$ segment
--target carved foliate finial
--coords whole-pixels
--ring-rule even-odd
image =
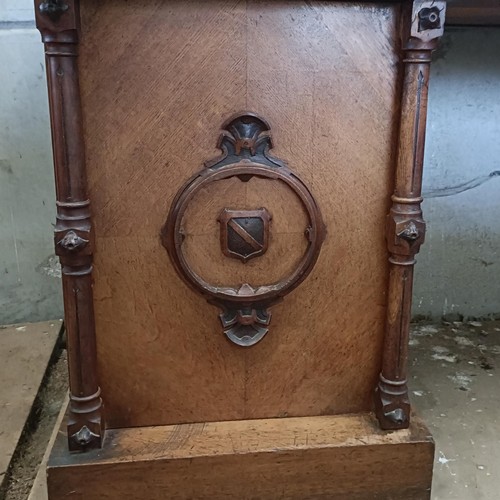
[[[397,235],[398,236],[410,242],[412,242],[418,239],[420,235],[419,231],[414,221],[410,220],[407,224]]]
[[[217,168],[242,161],[249,161],[262,164],[271,167],[283,167],[284,163],[270,155],[269,150],[273,147],[271,136],[269,132],[270,126],[266,120],[253,113],[248,112],[244,112],[233,116],[224,122],[222,126],[222,131],[218,141],[217,147],[221,149],[223,153],[220,157],[216,158],[205,163],[206,168]],[[245,181],[250,178],[247,176],[240,179]]]
[[[81,237],[74,231],[70,229],[65,235],[58,243],[61,247],[69,251],[74,251],[79,249],[83,247],[90,241]]]

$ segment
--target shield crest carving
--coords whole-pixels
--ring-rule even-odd
[[[238,210],[224,209],[221,213],[218,220],[220,224],[220,238],[222,251],[227,257],[236,258],[245,263],[251,259],[262,255],[267,251],[269,239],[269,230],[271,215],[264,207],[256,210]]]

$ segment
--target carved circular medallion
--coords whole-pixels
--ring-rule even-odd
[[[222,156],[205,164],[204,168],[184,185],[174,199],[166,222],[161,233],[163,244],[166,248],[177,272],[190,287],[203,295],[206,299],[222,308],[221,320],[226,334],[233,342],[243,346],[253,345],[267,333],[270,317],[267,308],[279,301],[301,283],[309,275],[317,260],[325,235],[325,227],[318,207],[309,189],[284,163],[268,154],[272,145],[268,124],[256,115],[245,113],[229,120],[225,123],[218,145],[223,152]],[[184,232],[182,226],[183,217],[189,204],[198,193],[214,182],[236,177],[245,182],[256,176],[273,182],[282,181],[300,200],[307,214],[308,224],[305,236],[308,242],[307,248],[294,271],[288,276],[275,283],[263,285],[251,285],[243,282],[239,287],[219,286],[209,283],[200,277],[189,265],[183,251]],[[224,210],[220,215],[222,252],[227,256],[237,258],[244,262],[263,253],[267,250],[270,215],[263,207],[257,210],[246,211]]]

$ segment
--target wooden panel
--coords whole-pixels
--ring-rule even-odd
[[[64,448],[64,443],[61,438],[53,450],[48,469],[49,497],[53,500],[68,498],[91,500],[98,499],[247,499],[274,500],[280,498],[292,499],[367,500],[424,500],[430,498],[434,446],[427,430],[418,419],[414,419],[410,429],[389,433],[380,432],[374,418],[369,415],[316,417],[190,424],[162,427],[117,430],[107,432],[107,444],[101,451],[69,456]]]
[[[448,3],[446,18],[446,25],[493,25],[500,26],[500,4],[499,0],[454,0]]]
[[[81,82],[89,182],[96,233],[95,272],[95,300],[99,371],[109,427],[116,427],[219,420],[357,412],[371,409],[371,395],[380,367],[386,299],[387,253],[384,240],[385,220],[392,190],[394,124],[397,113],[397,6],[380,4],[358,6],[335,2],[187,1],[148,0],[131,2],[86,0],[82,6]],[[188,289],[175,273],[158,236],[176,191],[206,160],[218,155],[216,144],[220,126],[228,116],[243,109],[253,110],[271,122],[275,146],[272,153],[283,159],[309,185],[323,213],[328,232],[320,258],[310,277],[280,305],[274,307],[271,331],[261,343],[246,350],[229,343],[221,331],[216,309]]]

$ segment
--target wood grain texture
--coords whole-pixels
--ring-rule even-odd
[[[424,500],[430,497],[434,445],[427,429],[417,418],[409,429],[392,433],[382,433],[372,415],[356,415],[225,422],[114,430],[107,432],[107,446],[100,452],[68,456],[60,439],[53,450],[48,467],[49,499],[54,500],[69,498],[90,500],[115,499],[256,499],[403,500]]]
[[[118,427],[282,416],[319,415],[370,410],[371,395],[381,363],[388,269],[384,239],[385,215],[389,208],[393,169],[393,143],[398,105],[397,5],[356,5],[335,2],[187,1],[148,0],[131,2],[86,0],[82,5],[81,83],[89,185],[95,223],[95,305],[99,371],[110,427]],[[329,232],[319,260],[311,276],[281,304],[273,308],[273,330],[261,343],[246,351],[229,343],[222,334],[214,309],[180,282],[160,242],[159,233],[175,193],[188,178],[200,169],[205,160],[218,155],[215,147],[220,125],[228,116],[243,109],[250,109],[266,117],[272,125],[276,157],[283,158],[311,189],[323,214]],[[207,267],[220,265],[220,258],[206,252]],[[262,202],[257,195],[251,204],[265,205],[272,193],[264,190]]]
[[[446,22],[447,25],[472,25],[495,26],[500,26],[500,3],[496,0],[453,0],[448,3]]]

